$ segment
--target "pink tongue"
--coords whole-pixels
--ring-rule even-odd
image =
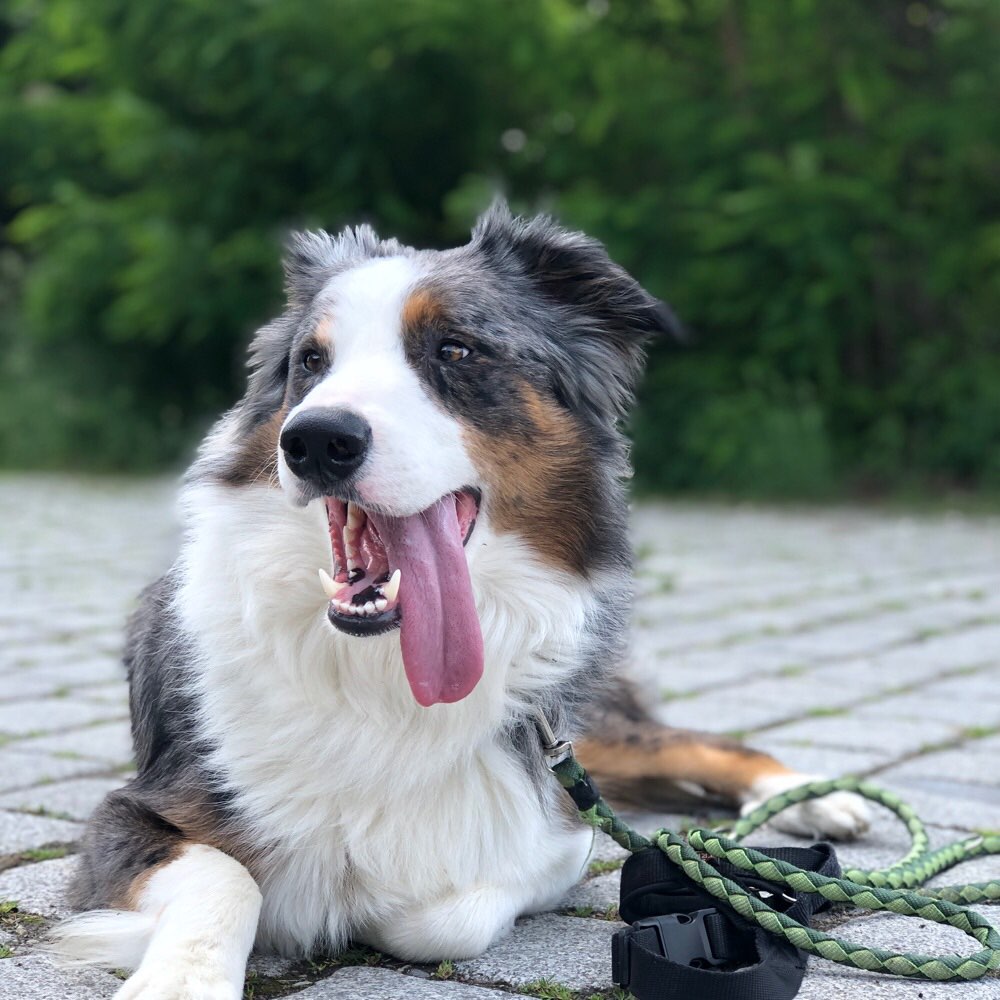
[[[483,673],[484,661],[483,641],[457,516],[455,497],[447,496],[419,514],[403,518],[373,516],[392,568],[402,571],[398,598],[401,618],[401,647],[406,675],[417,703],[423,706],[460,701],[472,691]]]

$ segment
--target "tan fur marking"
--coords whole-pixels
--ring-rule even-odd
[[[416,334],[422,329],[440,319],[443,314],[443,308],[441,303],[429,289],[421,288],[413,292],[404,303],[401,313],[401,321],[404,338],[408,334]]]
[[[177,859],[189,845],[185,842],[180,841],[171,847],[169,854],[161,861],[145,869],[131,881],[121,898],[110,902],[113,907],[131,910],[137,910],[141,908],[142,898],[149,881],[154,874]]]
[[[317,324],[313,333],[313,338],[318,346],[323,346],[332,352],[332,333],[333,319],[331,315],[325,315]]]
[[[573,418],[553,401],[545,399],[527,382],[520,385],[520,410],[531,427],[505,436],[488,434],[470,426],[465,432],[471,456],[489,484],[487,498],[489,515],[500,529],[519,533],[545,558],[561,568],[582,572],[586,565],[586,551],[592,527],[590,517],[593,483],[589,468],[586,440]]]
[[[789,769],[770,756],[738,745],[719,742],[697,734],[664,729],[664,733],[689,738],[657,739],[641,738],[635,741],[606,742],[602,740],[586,739],[575,745],[581,761],[599,784],[603,780],[614,786],[619,797],[632,801],[637,797],[627,791],[627,786],[689,782],[703,787],[709,795],[739,803],[755,782],[764,776],[791,773]]]
[[[186,844],[200,844],[212,847],[233,858],[247,868],[255,879],[264,878],[267,870],[267,852],[252,846],[240,836],[235,828],[228,826],[211,803],[207,800],[194,799],[167,805],[162,810],[163,817],[182,832]]]
[[[280,431],[288,412],[287,404],[260,425],[244,440],[239,448],[234,454],[231,462],[220,475],[223,481],[230,485],[248,485],[260,483],[274,487],[278,486],[277,448]]]

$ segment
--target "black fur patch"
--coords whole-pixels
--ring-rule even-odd
[[[127,905],[136,880],[150,869],[176,856],[186,844],[198,843],[221,847],[238,858],[243,851],[238,839],[231,831],[231,817],[227,799],[214,790],[204,761],[208,748],[199,741],[194,729],[194,708],[187,671],[191,668],[191,651],[177,624],[170,603],[177,582],[170,573],[144,591],[140,605],[129,625],[125,659],[130,685],[130,701],[137,776],[124,787],[109,794],[90,819],[71,896],[77,908],[113,908]]]

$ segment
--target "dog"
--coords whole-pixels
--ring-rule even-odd
[[[146,592],[129,628],[126,653],[137,776],[98,806],[82,844],[73,901],[82,912],[61,927],[55,945],[67,959],[135,970],[117,994],[119,1000],[236,1000],[252,946],[300,956],[358,941],[411,962],[477,956],[509,930],[518,916],[552,909],[584,871],[592,841],[544,764],[536,723],[539,711],[560,737],[574,737],[582,763],[617,796],[659,801],[665,792],[693,792],[743,809],[810,778],[735,742],[661,726],[624,679],[632,590],[626,485],[630,460],[620,424],[629,411],[647,342],[676,328],[672,312],[612,261],[600,243],[543,217],[522,219],[498,202],[478,221],[465,247],[418,251],[360,228],[293,236],[285,263],[287,308],[252,341],[247,394],[209,433],[185,480],[181,503],[185,533],[176,565]],[[859,799],[839,793],[795,808],[781,819],[793,831],[851,838],[868,822]]]

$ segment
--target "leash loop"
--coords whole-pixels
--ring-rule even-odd
[[[719,913],[735,915],[795,949],[862,970],[936,981],[974,980],[1000,967],[1000,932],[967,904],[1000,901],[1000,879],[914,891],[934,876],[974,857],[1000,854],[1000,835],[977,835],[930,851],[926,828],[914,810],[893,793],[861,780],[846,778],[809,783],[774,796],[732,826],[728,836],[719,830],[693,829],[685,839],[670,830],[658,830],[650,840],[635,831],[615,814],[570,750],[549,767],[570,795],[584,821],[606,833],[635,857],[651,848],[660,851],[699,899],[708,895],[723,905]],[[788,807],[837,791],[852,792],[891,810],[905,825],[912,841],[908,853],[887,868],[869,871],[853,868],[840,875],[834,860],[835,875],[803,868],[778,856],[801,849],[762,851],[744,846],[739,841]],[[980,949],[971,955],[902,953],[850,942],[816,930],[799,919],[832,902],[916,917],[956,928],[975,940]],[[638,933],[650,929],[633,924],[615,946],[615,967],[630,968],[637,954],[650,960],[644,969],[683,975],[682,966],[668,960],[670,946],[665,940],[658,955],[641,951]],[[784,983],[782,996],[795,996],[798,980]],[[675,886],[655,900],[661,904],[683,890]],[[666,995],[659,986],[645,992],[646,996]],[[658,938],[663,939],[663,925],[657,927]],[[763,892],[755,879],[768,883]],[[623,917],[625,892],[623,871]]]

